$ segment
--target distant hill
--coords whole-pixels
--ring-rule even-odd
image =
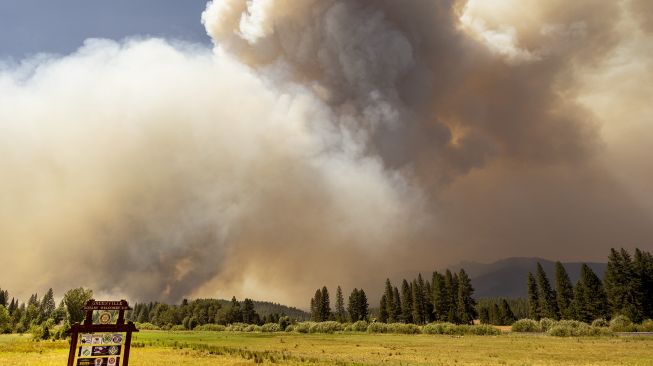
[[[302,310],[296,308],[283,305],[277,303],[262,301],[258,301],[254,300],[254,309],[261,317],[270,315],[271,314],[283,314],[295,319],[300,320],[307,320],[310,318],[310,314]],[[227,300],[220,299],[219,301],[223,308],[230,306],[231,301]]]
[[[457,266],[451,268],[457,270],[461,267],[465,269],[472,279],[472,283],[475,289],[475,297],[479,298],[484,297],[523,297],[527,295],[527,276],[529,271],[535,273],[537,262],[541,263],[553,288],[555,285],[555,262],[540,258],[532,258],[516,257],[500,260],[494,263],[462,262]],[[570,262],[568,263],[563,263],[571,279],[572,283],[576,282],[580,276],[580,270],[583,262]],[[607,264],[587,262],[586,264],[601,278],[603,278]]]

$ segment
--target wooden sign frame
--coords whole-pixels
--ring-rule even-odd
[[[86,304],[84,308],[86,315],[83,324],[75,323],[71,328],[71,339],[69,355],[67,366],[75,366],[75,360],[79,358],[78,353],[80,349],[79,337],[80,333],[125,333],[124,343],[121,343],[122,350],[120,357],[120,366],[128,366],[132,333],[138,331],[132,321],[125,323],[124,318],[124,312],[127,310],[132,310],[126,300],[114,301],[98,301],[91,299]],[[118,310],[118,318],[115,324],[93,324],[93,311],[97,310],[114,311]]]

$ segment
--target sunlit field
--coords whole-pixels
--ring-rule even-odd
[[[524,365],[653,365],[653,337],[610,337],[558,338],[546,336],[507,334],[499,336],[467,336],[457,337],[436,335],[342,334],[284,334],[213,332],[167,332],[149,331],[137,334],[134,339],[130,365],[248,365],[256,363],[286,365]],[[32,342],[28,336],[2,335],[0,339],[0,366],[64,365],[67,358],[67,342]]]

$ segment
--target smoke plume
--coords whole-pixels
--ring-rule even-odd
[[[63,57],[40,56],[0,68],[0,241],[3,253],[2,286],[24,296],[35,289],[89,286],[101,294],[126,296],[131,299],[177,301],[185,296],[236,296],[279,301],[303,307],[314,289],[322,284],[364,288],[374,296],[384,277],[405,270],[429,270],[465,259],[488,261],[507,256],[543,256],[555,259],[602,260],[611,246],[652,246],[653,203],[650,188],[653,178],[644,156],[651,137],[652,33],[645,1],[542,1],[308,0],[223,0],[210,2],[201,18],[214,42],[214,49],[157,39],[133,39],[117,42],[89,38],[77,52]]]

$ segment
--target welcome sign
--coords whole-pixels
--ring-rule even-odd
[[[132,322],[124,323],[124,312],[131,309],[126,300],[114,301],[96,301],[92,299],[87,302],[85,307],[86,317],[83,324],[75,323],[71,329],[72,336],[68,362],[68,366],[128,366],[130,348],[132,333],[138,331]],[[99,311],[99,315],[96,317],[97,323],[93,321],[93,311]],[[112,311],[118,311],[117,319],[114,324]]]

